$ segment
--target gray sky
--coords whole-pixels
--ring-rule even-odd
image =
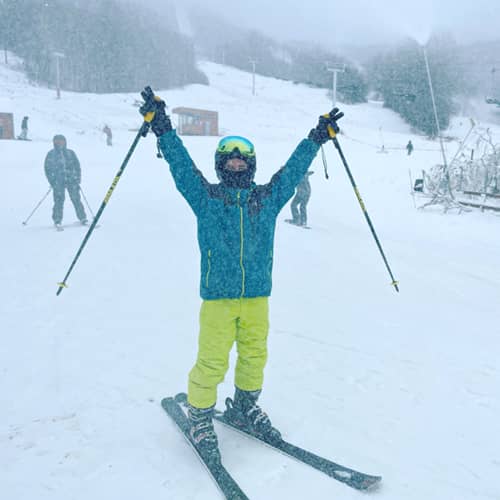
[[[338,45],[369,44],[389,41],[401,36],[411,36],[424,44],[433,28],[444,29],[453,33],[458,43],[479,40],[500,39],[500,0],[307,0],[172,0],[179,6],[190,4],[199,5],[217,12],[228,20],[239,23],[246,28],[251,27],[256,28],[278,40],[305,40],[322,43],[332,48]],[[148,0],[147,4],[162,6],[162,0]]]

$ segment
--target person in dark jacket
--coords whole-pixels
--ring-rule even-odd
[[[309,178],[314,172],[308,171],[304,176],[296,188],[296,193],[291,203],[292,219],[288,222],[301,226],[307,226],[307,206],[311,193],[311,188]]]
[[[112,132],[109,126],[106,124],[103,129],[104,134],[105,132],[106,137],[106,141],[108,146],[112,146]]]
[[[228,400],[227,418],[243,429],[249,429],[271,442],[281,440],[281,435],[257,403],[263,384],[264,368],[267,360],[268,312],[268,299],[271,293],[271,280],[276,219],[280,211],[293,195],[297,185],[304,176],[322,144],[328,141],[339,130],[336,122],[344,115],[336,108],[320,119],[318,124],[297,147],[284,166],[276,172],[267,184],[257,186],[253,181],[256,170],[256,152],[253,144],[246,138],[239,136],[228,136],[219,141],[215,154],[215,168],[219,183],[211,185],[197,168],[165,113],[165,103],[147,88],[142,94],[146,101],[140,110],[158,138],[159,147],[169,165],[176,187],[186,200],[197,218],[198,240],[201,256],[200,293],[202,299],[197,361],[188,375],[188,414],[190,425],[190,439],[200,452],[210,460],[220,460],[217,438],[213,427],[212,418],[217,396],[217,386],[224,378],[228,368],[229,352],[236,341],[238,354],[235,372],[235,400]]]
[[[29,117],[28,116],[24,116],[21,125],[21,133],[18,137],[19,140],[28,140],[27,136],[28,132],[28,121]]]
[[[406,146],[407,154],[408,156],[411,155],[414,149],[414,147],[411,140],[410,139]]]
[[[79,161],[74,151],[67,148],[66,139],[63,135],[58,134],[53,137],[53,149],[49,151],[46,157],[44,166],[45,174],[52,189],[54,202],[52,218],[56,227],[60,227],[63,217],[63,209],[65,198],[65,191],[67,190],[75,209],[76,215],[82,224],[87,224],[87,217],[80,196],[81,169]]]

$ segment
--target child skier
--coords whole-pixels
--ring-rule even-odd
[[[270,442],[281,440],[281,435],[257,403],[263,384],[263,374],[267,358],[268,314],[268,301],[271,291],[274,234],[277,215],[294,193],[295,188],[304,176],[322,144],[330,140],[329,127],[338,132],[337,121],[344,115],[336,108],[320,118],[317,126],[311,130],[307,139],[302,140],[284,166],[274,174],[269,183],[257,186],[253,181],[256,169],[256,154],[254,146],[249,140],[239,136],[231,136],[221,139],[215,153],[215,169],[220,183],[211,185],[196,167],[165,113],[165,103],[147,87],[142,94],[146,101],[139,111],[151,120],[151,127],[158,139],[159,147],[169,165],[176,187],[189,204],[197,218],[198,228],[198,242],[201,254],[200,292],[202,300],[200,315],[199,348],[196,362],[189,374],[188,389],[190,436],[195,446],[210,460],[220,460],[217,440],[212,421],[212,417],[217,397],[217,387],[226,374],[230,350],[236,341],[238,354],[235,372],[235,395],[226,412],[226,416],[239,426],[258,434]]]

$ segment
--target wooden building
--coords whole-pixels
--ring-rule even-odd
[[[171,111],[179,116],[178,121],[177,132],[181,135],[189,135],[218,136],[218,112],[194,108],[178,107]]]
[[[14,119],[12,113],[0,113],[0,139],[15,139],[14,130]]]

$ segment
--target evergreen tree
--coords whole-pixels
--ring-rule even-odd
[[[63,52],[65,57],[61,62],[61,88],[69,90],[92,92],[119,92],[136,91],[148,83],[157,88],[169,88],[190,83],[208,83],[207,78],[196,68],[194,50],[191,41],[163,23],[157,23],[154,17],[115,0],[84,1],[44,0],[2,0],[0,15],[2,32],[0,37],[5,47],[23,58],[27,75],[33,81],[49,85],[55,82],[54,52]]]
[[[373,60],[369,71],[374,89],[383,96],[384,105],[400,114],[410,125],[431,137],[435,137],[437,133],[428,78],[423,49],[415,41],[409,40],[395,50]],[[458,53],[455,43],[447,36],[435,37],[428,42],[427,51],[429,67],[431,75],[440,130],[448,127],[452,115],[456,109],[453,99],[458,94],[462,80],[457,66],[454,62],[454,54]]]

